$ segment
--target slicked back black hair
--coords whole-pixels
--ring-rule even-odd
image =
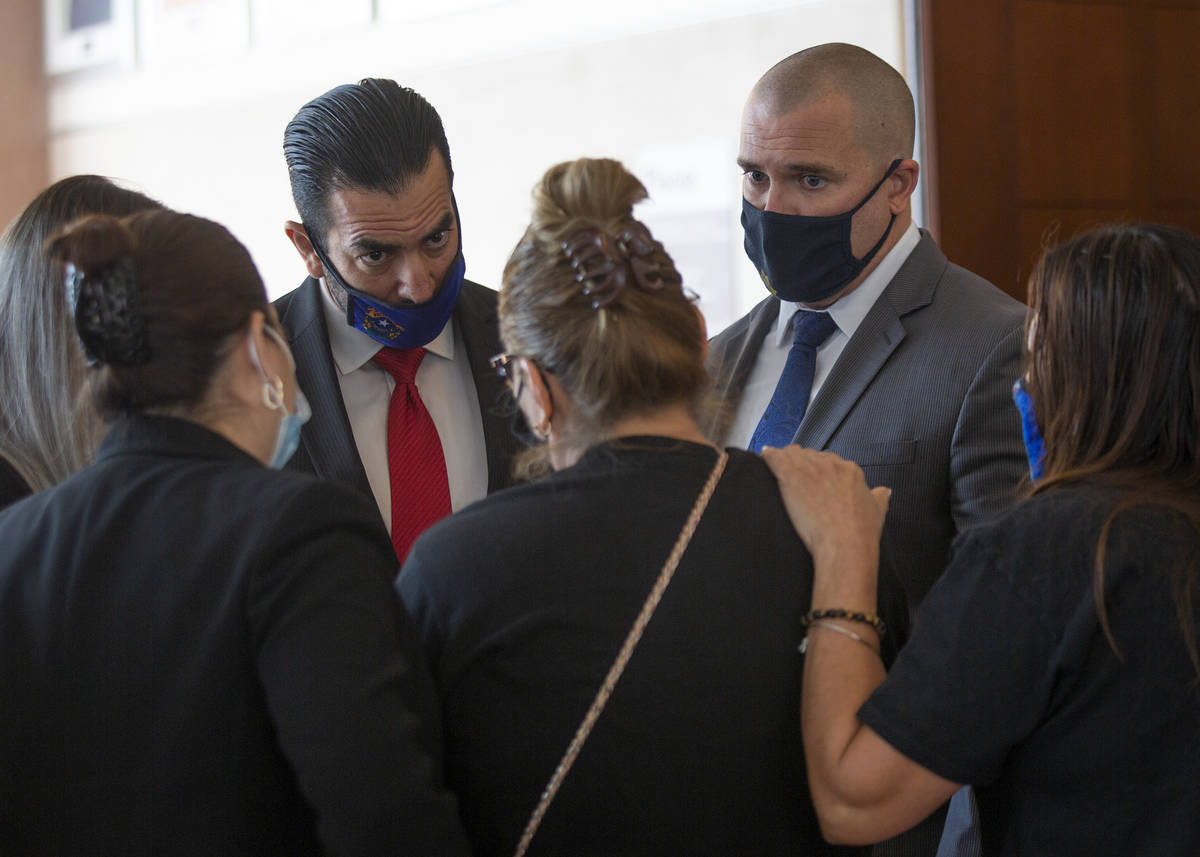
[[[347,188],[368,191],[402,192],[426,167],[433,149],[441,154],[449,175],[453,176],[448,145],[441,119],[435,109],[419,94],[388,79],[366,78],[358,83],[339,86],[305,104],[287,126],[284,136],[284,150],[294,202],[311,240],[323,243],[329,227],[328,202],[332,190]]]

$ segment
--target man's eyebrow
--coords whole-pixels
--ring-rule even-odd
[[[827,164],[798,162],[799,163],[789,163],[784,166],[785,171],[795,174],[811,174],[830,178],[841,179],[846,177],[846,172],[835,168]]]
[[[789,174],[812,174],[835,179],[844,179],[847,174],[842,170],[836,169],[826,164],[797,162],[785,164],[782,169]],[[764,171],[758,163],[739,157],[735,163],[744,171]]]
[[[350,244],[350,250],[354,252],[366,253],[377,252],[391,252],[396,250],[400,246],[395,244],[378,240],[370,237],[361,237],[353,240]]]
[[[360,253],[383,252],[395,252],[403,248],[400,244],[384,241],[368,236],[362,236],[350,241],[349,248],[351,252]],[[447,231],[453,228],[455,223],[453,212],[447,211],[427,234],[422,238],[425,240],[438,233]]]
[[[452,212],[447,211],[433,228],[429,232],[425,237],[427,239],[438,233],[445,232],[450,230],[455,226],[454,216]]]

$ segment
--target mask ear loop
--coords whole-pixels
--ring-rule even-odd
[[[348,296],[358,291],[347,283],[339,272],[329,259],[319,239],[315,238],[315,233],[309,230],[307,224],[304,224],[308,239],[324,269],[326,277],[332,279],[334,283],[346,293],[346,319],[348,324],[353,326],[351,303]],[[458,250],[455,257],[461,256],[463,248],[461,230],[461,223],[456,198],[452,191],[451,201],[455,222],[455,226],[458,237]],[[451,262],[451,269],[457,263]]]
[[[326,278],[331,279],[333,283],[344,291],[349,293],[351,287],[345,282],[340,273],[333,265],[327,256],[319,241],[309,233],[309,241],[323,267]]]
[[[902,159],[898,158],[893,161],[884,175],[858,205],[853,208],[848,214],[852,216],[867,203],[894,172],[902,162]],[[876,244],[858,261],[864,266],[869,263],[885,242],[896,219],[897,215],[892,213],[888,226]]]
[[[278,410],[285,409],[284,400],[283,383],[280,377],[276,376],[272,379],[267,376],[262,366],[254,339],[252,335],[248,335],[248,339],[251,355],[257,370],[263,380],[262,397],[264,404],[269,410]]]

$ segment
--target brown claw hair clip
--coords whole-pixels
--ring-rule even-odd
[[[681,285],[681,279],[662,246],[639,221],[631,221],[615,238],[604,231],[594,227],[583,230],[562,241],[561,247],[575,273],[575,278],[595,309],[604,308],[614,302],[630,281],[643,291],[658,291],[668,284]]]

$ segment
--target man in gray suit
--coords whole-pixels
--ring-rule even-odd
[[[862,465],[870,483],[894,489],[885,534],[891,560],[914,610],[947,563],[950,542],[958,531],[1009,504],[1025,467],[1018,414],[1010,398],[1019,367],[1024,306],[975,275],[948,262],[929,234],[913,226],[910,203],[920,169],[913,156],[914,103],[902,76],[873,54],[852,45],[828,44],[797,53],[771,68],[755,86],[743,112],[739,163],[743,171],[745,249],[773,294],[712,341],[711,354],[718,389],[732,418],[717,431],[729,446],[764,446],[760,423],[778,387],[793,344],[792,321],[797,310],[818,310],[832,318],[832,332],[816,348],[814,376],[806,412],[783,441],[833,451]],[[780,446],[777,432],[765,442]]]
[[[894,490],[883,536],[887,555],[914,612],[947,563],[954,535],[1010,503],[1026,466],[1017,412],[1010,391],[1019,373],[1024,306],[975,275],[947,261],[929,234],[912,224],[911,201],[920,167],[912,158],[915,124],[913,99],[901,75],[873,54],[852,45],[826,44],[795,53],[769,70],[753,88],[743,111],[739,163],[743,170],[745,248],[771,295],[711,342],[713,376],[729,417],[712,431],[725,444],[755,448],[792,442],[834,452],[861,465],[869,483]],[[926,823],[876,849],[880,855],[933,855],[941,830],[940,813]]]
[[[771,295],[711,342],[711,367],[728,417],[712,431],[724,444],[754,448],[791,443],[832,451],[861,465],[870,485],[888,485],[893,491],[883,538],[887,555],[915,611],[946,565],[955,534],[1009,504],[1027,467],[1011,388],[1019,373],[1025,307],[979,277],[947,261],[929,234],[913,225],[910,204],[920,168],[912,158],[915,124],[913,99],[901,75],[872,53],[851,45],[827,43],[790,56],[769,70],[753,88],[743,112],[739,161],[743,171],[745,248]],[[933,855],[941,829],[938,817],[877,849],[880,854]]]

